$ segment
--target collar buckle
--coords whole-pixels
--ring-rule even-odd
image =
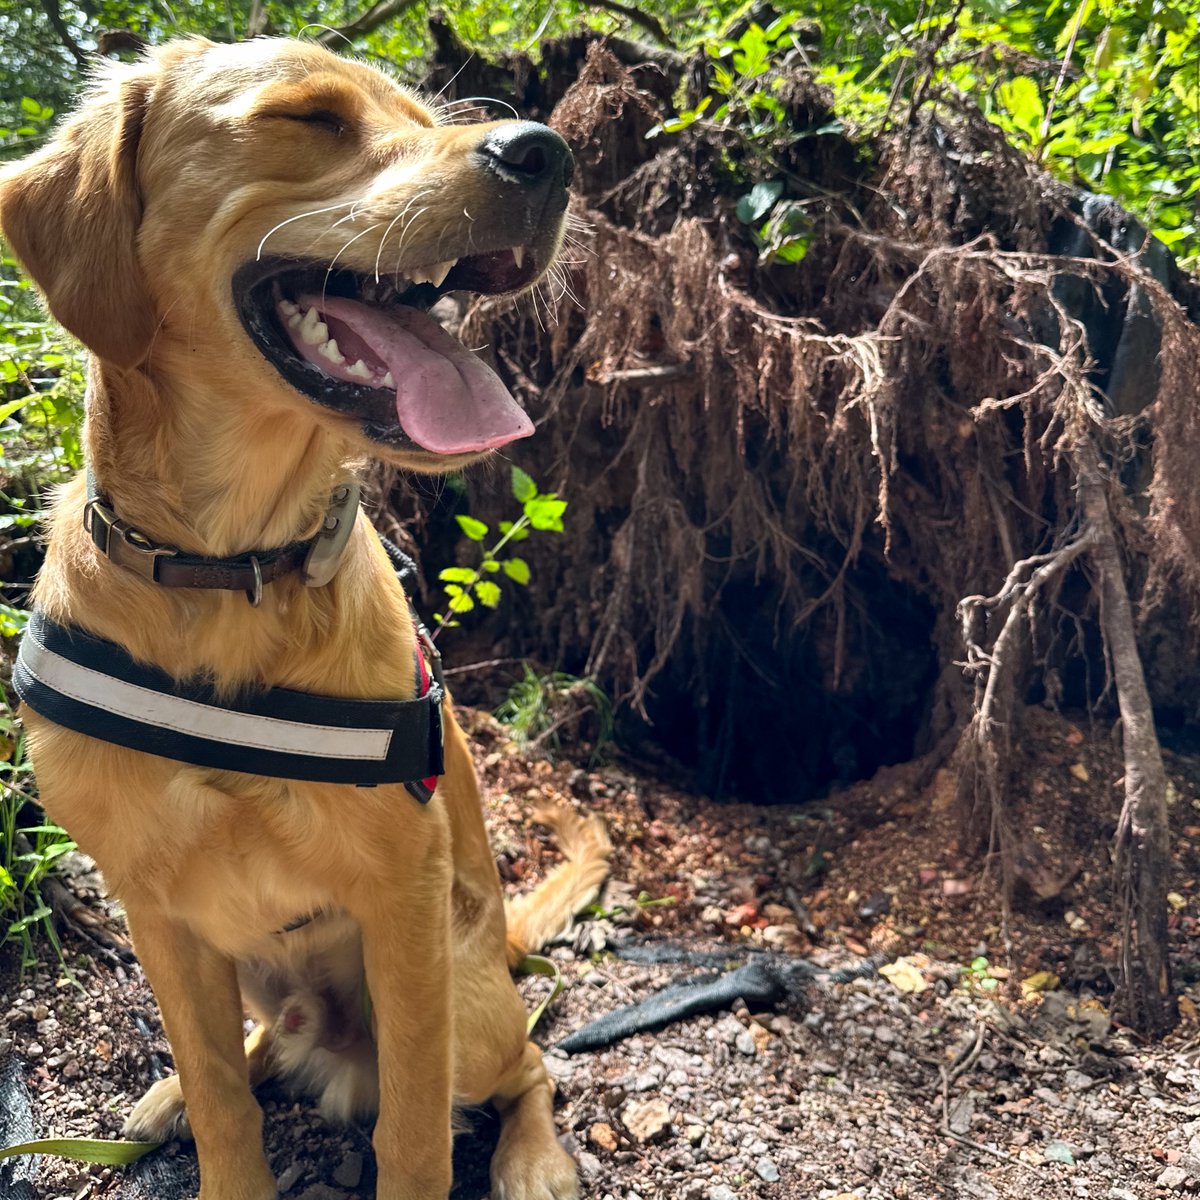
[[[84,524],[98,549],[116,564],[131,570],[147,580],[157,582],[157,562],[160,558],[177,556],[179,552],[174,548],[153,543],[140,532],[124,521],[98,495],[87,499],[84,511]]]

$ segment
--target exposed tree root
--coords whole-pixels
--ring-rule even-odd
[[[1161,912],[1163,789],[1150,703],[1185,704],[1195,685],[1175,664],[1197,661],[1200,611],[1200,491],[1193,483],[1200,438],[1193,374],[1200,357],[1200,294],[1110,201],[1078,195],[1043,175],[977,113],[939,124],[925,109],[897,137],[865,149],[827,132],[831,98],[802,74],[788,73],[778,92],[790,118],[769,163],[812,222],[808,257],[793,267],[760,258],[735,210],[731,170],[750,150],[732,130],[697,122],[681,135],[645,139],[682,75],[679,66],[634,68],[596,42],[550,53],[541,95],[562,95],[552,120],[578,150],[581,205],[562,276],[523,307],[485,299],[464,317],[467,344],[488,344],[541,425],[539,437],[517,447],[520,462],[571,500],[568,543],[527,550],[534,569],[530,610],[519,609],[499,653],[528,653],[597,675],[679,753],[691,753],[715,791],[736,771],[739,791],[793,799],[960,738],[963,795],[1011,878],[1012,821],[1005,772],[1013,726],[1030,697],[1095,708],[1115,683],[1129,763],[1119,852],[1128,924],[1122,1011],[1150,1032],[1168,1020]],[[1175,615],[1167,664],[1145,679],[1135,638],[1166,604]],[[955,669],[965,641],[974,694]]]

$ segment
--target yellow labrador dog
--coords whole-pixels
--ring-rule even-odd
[[[56,317],[91,351],[85,441],[91,475],[60,491],[35,604],[68,640],[120,648],[134,668],[205,685],[218,699],[274,690],[337,700],[410,702],[422,688],[415,623],[388,556],[365,517],[348,520],[337,560],[306,572],[293,553],[338,520],[328,509],[369,455],[418,472],[456,469],[533,429],[497,377],[426,312],[446,291],[519,292],[545,272],[560,244],[572,160],[565,144],[546,127],[521,121],[455,126],[381,72],[310,45],[267,39],[229,46],[198,39],[165,44],[133,65],[107,68],[46,148],[0,175],[0,226]],[[557,1200],[577,1195],[574,1166],[554,1136],[551,1087],[508,968],[562,926],[605,876],[609,846],[600,822],[558,815],[567,864],[505,914],[468,749],[446,705],[443,772],[430,799],[395,781],[370,788],[152,754],[158,743],[89,736],[30,701],[25,714],[44,805],[98,862],[125,905],[138,952],[160,1003],[179,1073],[149,1090],[127,1122],[129,1136],[158,1140],[190,1126],[200,1159],[203,1200],[266,1200],[276,1194],[251,1085],[278,1073],[314,1089],[331,1115],[379,1113],[374,1136],[380,1200],[444,1200],[451,1186],[452,1106],[493,1100],[504,1122],[492,1169],[494,1198]],[[65,660],[41,645],[26,679],[46,677]],[[243,1047],[243,1011],[259,1023]],[[162,721],[152,691],[144,722]]]

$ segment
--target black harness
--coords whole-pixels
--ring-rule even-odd
[[[411,700],[364,700],[316,695],[279,688],[246,691],[230,699],[220,695],[206,681],[178,681],[160,669],[137,662],[122,647],[74,626],[59,625],[35,609],[23,638],[13,674],[14,689],[29,708],[61,726],[121,746],[198,766],[286,779],[368,786],[401,782],[420,803],[428,802],[443,770],[442,683],[440,655],[412,605],[411,590],[416,580],[416,565],[387,539],[381,539],[408,598],[418,642],[414,666],[417,696]]]

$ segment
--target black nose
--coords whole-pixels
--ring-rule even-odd
[[[520,122],[500,126],[490,131],[478,148],[488,166],[509,181],[533,187],[568,187],[573,175],[573,157],[567,144],[559,135],[544,125],[533,122]]]

